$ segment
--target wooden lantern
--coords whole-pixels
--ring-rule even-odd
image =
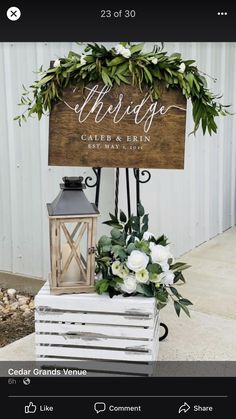
[[[95,205],[90,203],[87,199],[83,191],[85,187],[82,177],[64,177],[63,182],[60,186],[61,190],[59,194],[53,202],[47,205],[49,217],[50,235],[51,270],[50,281],[50,289],[53,294],[94,292],[95,288],[94,284],[95,268],[95,249],[97,218],[99,213]]]

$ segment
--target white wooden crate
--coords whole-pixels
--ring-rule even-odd
[[[157,360],[159,341],[159,317],[154,298],[114,296],[111,300],[108,295],[84,294],[51,295],[47,282],[35,298],[35,305],[36,355],[38,360],[52,361],[61,360],[100,360],[116,362],[137,362],[146,363]]]

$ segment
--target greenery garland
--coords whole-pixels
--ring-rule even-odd
[[[34,82],[28,90],[23,86],[24,91],[19,105],[26,107],[25,111],[14,119],[20,123],[36,113],[40,121],[43,114],[50,112],[54,103],[62,100],[63,89],[70,85],[80,85],[84,86],[91,82],[103,81],[105,85],[109,86],[125,84],[131,84],[141,90],[147,86],[154,101],[159,99],[161,95],[160,86],[164,84],[166,88],[179,88],[186,99],[191,99],[195,133],[201,124],[204,135],[207,129],[210,135],[217,132],[217,126],[215,120],[216,116],[230,114],[226,108],[230,106],[219,103],[220,96],[215,95],[208,89],[206,80],[194,64],[195,60],[183,60],[179,52],[168,56],[167,52],[161,51],[154,47],[153,51],[146,53],[142,52],[144,44],[131,45],[124,42],[109,50],[102,45],[94,44],[88,44],[84,51],[87,55],[70,51],[66,58],[57,59],[52,67],[45,71],[41,67],[38,73],[41,77],[39,81]]]

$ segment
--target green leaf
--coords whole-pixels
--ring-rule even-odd
[[[169,57],[169,59],[173,59],[176,60],[176,59],[180,60],[181,58],[181,54],[179,53],[172,53]]]
[[[171,270],[175,271],[178,270],[178,272],[182,272],[182,271],[191,267],[192,266],[185,263],[179,262],[178,262],[173,265],[171,265]]]
[[[80,59],[80,55],[79,54],[74,52],[75,51],[69,51],[68,56],[69,59],[76,57],[76,58]]]
[[[159,264],[155,263],[150,263],[149,265],[148,263],[147,270],[151,273],[158,274],[162,272],[162,270]]]
[[[39,87],[47,83],[54,78],[54,75],[50,75],[50,76],[45,77],[41,79],[41,80],[36,83],[36,86]]]
[[[122,246],[120,245],[113,245],[112,248],[112,253],[113,253],[115,257],[118,257],[119,256],[119,252],[122,248]]]
[[[125,62],[127,60],[123,57],[119,56],[113,59],[109,62],[108,63],[107,65],[110,67],[111,66],[115,66]]]
[[[174,301],[174,307],[176,312],[179,318],[180,315],[181,307],[181,305],[176,301]]]
[[[100,238],[98,243],[100,243],[98,244],[102,246],[106,245],[110,245],[111,243],[111,238],[110,238],[107,236],[103,235],[104,236],[100,236],[102,237]]]
[[[152,288],[150,285],[144,284],[139,283],[137,286],[137,292],[138,292],[146,296],[147,297],[153,297],[154,295]]]
[[[130,253],[134,250],[136,250],[136,246],[135,243],[130,243],[127,247],[127,253],[132,254]]]
[[[174,273],[175,277],[174,279],[174,283],[176,283],[180,280],[185,283],[186,282],[184,278],[182,273],[178,271],[175,271]]]
[[[116,216],[109,212],[109,215],[112,221],[116,223],[120,223],[119,222]]]
[[[139,52],[143,49],[144,45],[144,43],[139,43],[141,44],[137,44],[130,47],[131,54],[133,54],[137,52]]]
[[[147,224],[143,224],[141,231],[142,235],[143,234],[147,231],[148,231],[148,225]]]
[[[148,68],[144,66],[143,68],[145,73],[146,73],[147,77],[152,84],[152,79],[153,81],[152,76],[152,75],[148,69],[146,69]]]
[[[162,287],[156,289],[156,298],[163,303],[166,303],[168,300],[168,293],[166,289]]]
[[[103,253],[107,253],[110,252],[111,248],[111,245],[103,245],[101,249]]]
[[[143,223],[148,225],[149,219],[149,215],[147,214],[145,214],[143,218]]]
[[[109,286],[112,287],[116,287],[117,285],[118,284],[123,283],[123,279],[122,279],[118,277],[113,277],[113,278],[110,282]]]
[[[156,240],[156,244],[161,244],[159,245],[166,246],[168,244],[168,240],[166,236],[164,234],[162,235]]]
[[[143,240],[139,241],[136,241],[135,244],[136,248],[141,251],[147,254],[149,251],[149,243],[147,241]]]
[[[176,288],[170,286],[170,289],[173,294],[174,295],[178,298],[182,297],[181,296],[176,289]]]
[[[190,313],[188,309],[185,305],[181,304],[180,305],[181,309],[186,313],[188,317],[190,317]]]
[[[126,77],[119,73],[117,73],[118,78],[122,81],[127,84],[132,84],[130,82]]]
[[[138,205],[138,216],[141,217],[143,216],[145,211],[144,208],[140,202]]]
[[[194,75],[190,72],[186,74],[186,77],[189,83],[191,89],[193,86]]]
[[[105,68],[103,68],[101,73],[102,79],[105,85],[107,85],[112,86],[112,82],[110,78],[104,69]]]
[[[193,305],[191,301],[187,299],[183,298],[182,297],[179,301],[181,304],[186,305]]]
[[[126,260],[127,256],[127,255],[124,249],[122,248],[121,248],[118,253],[119,258],[123,261]]]
[[[99,280],[96,284],[96,290],[98,294],[101,294],[107,291],[109,285],[109,281],[106,279],[101,279],[103,280]]]
[[[115,240],[120,238],[121,234],[121,231],[119,229],[115,228],[114,227],[111,231],[111,235],[114,240],[115,238]]]
[[[125,223],[127,220],[127,218],[125,214],[121,209],[120,212],[120,221]]]

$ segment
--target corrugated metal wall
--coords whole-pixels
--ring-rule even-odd
[[[71,49],[81,49],[78,45],[66,43],[60,44],[54,43],[0,44],[0,134],[0,270],[46,278],[49,270],[48,227],[45,203],[51,201],[57,193],[60,180],[63,175],[90,174],[92,169],[47,167],[48,134],[48,121],[45,117],[39,124],[35,118],[20,128],[13,121],[13,117],[19,113],[17,105],[21,94],[22,84],[29,85],[36,77],[32,70],[39,68],[41,64],[48,66],[49,61],[65,54]],[[155,232],[164,232],[169,235],[174,245],[175,254],[180,255],[235,224],[235,172],[236,120],[234,116],[219,119],[219,134],[210,138],[199,135],[186,138],[186,162],[184,171],[152,170],[152,180],[141,188],[143,202],[151,217],[151,229]],[[196,59],[200,68],[218,79],[216,84],[209,80],[211,87],[218,93],[224,93],[224,103],[235,103],[236,91],[236,44],[202,44],[165,44],[169,52],[178,51],[183,53],[184,57]],[[102,181],[101,206],[102,220],[106,219],[108,212],[113,209],[114,174],[112,169],[105,169]],[[122,172],[120,206],[126,209]],[[188,118],[187,131],[191,131],[191,118]],[[93,191],[88,189],[88,196],[92,199]],[[100,225],[99,234],[104,229]],[[151,48],[147,43],[146,48]]]

